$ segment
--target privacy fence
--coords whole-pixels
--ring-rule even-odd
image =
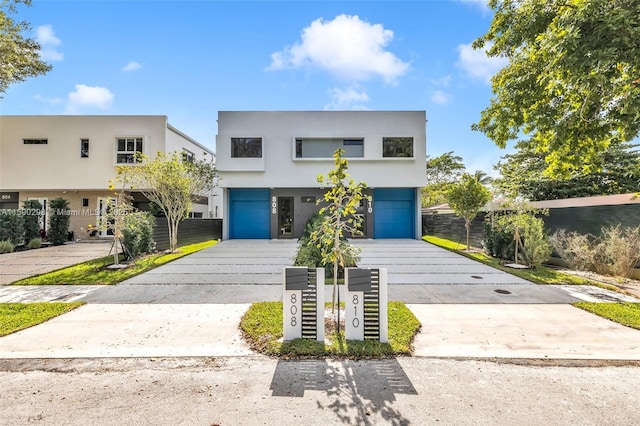
[[[178,246],[193,244],[210,240],[222,238],[222,219],[186,219],[179,223],[178,234]],[[168,224],[166,218],[156,218],[156,224],[154,228],[154,233],[153,237],[156,243],[157,250],[165,250],[169,248]]]

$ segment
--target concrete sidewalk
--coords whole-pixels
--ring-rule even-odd
[[[89,304],[40,325],[0,338],[0,358],[12,359],[65,358],[157,357],[191,356],[198,357],[245,356],[254,354],[242,339],[238,324],[249,305],[182,304],[122,305]],[[415,357],[565,359],[596,360],[640,360],[640,331],[625,327],[568,305],[470,305],[423,304],[408,306],[423,325],[415,340]]]
[[[0,285],[5,285],[24,278],[49,272],[62,268],[109,255],[112,244],[112,240],[89,240],[78,242],[71,242],[63,245],[3,254],[0,257]]]

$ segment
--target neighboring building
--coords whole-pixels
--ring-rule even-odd
[[[102,222],[107,206],[107,199],[114,196],[114,192],[108,190],[109,181],[116,177],[116,166],[133,163],[135,153],[140,152],[152,158],[159,151],[168,152],[177,151],[192,159],[216,158],[213,152],[170,125],[166,116],[0,116],[0,209],[18,209],[29,199],[38,199],[46,207],[50,200],[61,197],[68,201],[71,215],[71,230],[77,239],[83,237],[88,225],[97,226]],[[221,196],[204,198],[200,203],[194,204],[193,217],[221,217]],[[133,192],[134,204],[143,209],[148,206],[148,201],[139,193]],[[106,236],[108,231],[103,229],[102,234]],[[44,217],[43,227],[48,226]]]
[[[217,156],[218,169],[222,178],[220,184],[224,191],[224,239],[255,238],[296,238],[302,235],[307,220],[320,208],[316,203],[327,190],[319,185],[316,178],[318,174],[327,174],[334,166],[333,154],[338,147],[345,150],[351,177],[368,185],[367,193],[373,200],[360,207],[359,213],[364,219],[365,238],[419,238],[421,234],[420,191],[425,184],[426,140],[426,111],[278,111],[260,112],[238,111],[220,111],[218,115]]]

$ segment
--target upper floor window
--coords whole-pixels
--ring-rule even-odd
[[[81,139],[80,144],[81,145],[80,154],[81,158],[88,158],[89,156],[89,139]]]
[[[262,158],[262,138],[231,138],[231,158]]]
[[[23,139],[23,144],[34,144],[38,145],[43,144],[48,144],[48,139]]]
[[[142,154],[143,150],[143,137],[120,137],[116,139],[116,163],[120,164],[141,162],[141,160],[137,154]]]
[[[183,161],[187,162],[192,163],[195,161],[195,154],[189,150],[183,149],[182,154]]]
[[[409,158],[413,156],[413,137],[383,137],[383,157]]]
[[[296,158],[331,158],[337,149],[344,149],[344,157],[351,158],[360,158],[364,157],[364,138],[300,138],[295,140],[295,152]]]

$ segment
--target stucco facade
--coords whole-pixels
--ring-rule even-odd
[[[219,111],[218,116],[218,133],[216,141],[218,169],[222,177],[221,186],[224,190],[225,222],[223,238],[296,238],[301,235],[307,220],[319,208],[316,203],[325,191],[317,182],[317,176],[334,168],[333,152],[339,148],[344,149],[349,163],[349,173],[354,180],[367,183],[372,201],[361,207],[361,214],[365,220],[365,236],[372,238],[418,238],[420,234],[420,190],[425,184],[426,138],[426,111]]]
[[[175,151],[192,153],[195,159],[212,158],[213,152],[169,124],[166,116],[65,116],[0,116],[0,192],[2,196],[0,208],[19,208],[28,199],[39,199],[43,203],[58,198],[66,199],[72,212],[70,229],[78,239],[86,234],[82,231],[90,224],[96,226],[105,199],[114,193],[108,190],[109,181],[116,177],[116,165],[128,163],[137,150],[153,159],[158,151],[167,152]],[[222,196],[216,196],[194,206],[194,212],[203,217],[214,217],[216,211],[221,215]],[[135,200],[142,201],[138,193]]]

